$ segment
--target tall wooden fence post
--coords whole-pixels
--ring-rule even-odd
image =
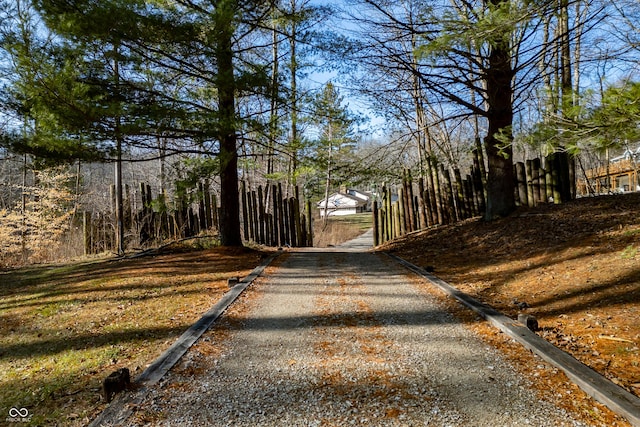
[[[428,219],[427,209],[425,201],[425,194],[424,177],[420,175],[418,183],[418,198],[419,220],[419,229],[424,229],[428,227],[428,222],[427,217]]]
[[[279,246],[283,244],[280,239],[280,229],[281,225],[280,218],[280,211],[278,205],[279,201],[278,192],[278,188],[276,184],[272,184],[271,190],[272,206],[272,220],[273,228],[272,233],[273,233],[272,237],[273,245],[275,246]]]
[[[467,207],[465,203],[464,186],[460,170],[456,167],[453,171],[454,173],[455,189],[454,196],[456,204],[456,214],[459,221],[466,218],[469,216],[467,212]]]
[[[313,247],[313,219],[312,204],[310,200],[307,200],[306,207],[307,205],[307,219],[308,217],[307,224],[308,229],[307,234],[307,246],[309,247]]]
[[[278,222],[279,242],[281,246],[286,244],[286,221],[285,208],[283,198],[282,184],[278,183],[277,193],[278,209],[277,218]]]
[[[294,200],[293,208],[294,212],[294,216],[295,232],[297,237],[296,240],[297,246],[302,246],[305,244],[302,240],[302,231],[301,214],[300,209],[299,194],[298,187],[296,187],[296,197],[292,200]]]
[[[531,186],[532,194],[533,206],[537,206],[541,203],[540,192],[540,158],[535,159],[531,160]]]
[[[406,218],[405,209],[406,203],[405,196],[405,192],[403,187],[398,188],[398,200],[397,204],[398,208],[398,229],[397,236],[401,236],[406,234]]]
[[[241,193],[242,213],[243,225],[244,237],[245,241],[250,241],[249,224],[249,216],[247,195],[246,182],[243,180],[241,183]]]
[[[289,216],[290,240],[290,245],[293,247],[297,247],[298,243],[297,238],[298,236],[296,232],[297,228],[295,216],[296,216],[296,211],[295,207],[296,203],[295,198],[292,197],[288,199]]]
[[[377,247],[380,243],[380,231],[379,227],[378,210],[378,204],[376,200],[374,200],[372,210],[373,208],[373,229],[374,243],[374,247]]]
[[[263,196],[263,190],[262,186],[258,186],[258,213],[259,233],[259,237],[258,241],[261,245],[265,243],[265,210]]]
[[[534,200],[534,196],[533,177],[532,172],[533,174],[533,164],[531,160],[526,160],[526,168],[525,172],[526,174],[526,183],[527,193],[526,206],[531,207],[535,206]]]
[[[518,206],[526,206],[528,203],[527,187],[526,178],[525,164],[522,162],[518,162],[514,165],[515,171],[517,196],[516,201]]]

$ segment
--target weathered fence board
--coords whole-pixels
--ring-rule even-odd
[[[373,220],[374,228],[374,243],[378,245],[406,234],[439,224],[450,223],[478,215],[480,211],[480,206],[484,206],[484,193],[479,168],[474,167],[464,180],[459,170],[450,171],[441,166],[432,163],[427,174],[414,180],[409,170],[404,170],[402,183],[397,187],[397,199],[389,186],[383,185],[381,190],[380,201],[374,204]]]
[[[172,211],[167,208],[164,193],[154,197],[148,184],[142,183],[138,185],[139,202],[132,197],[127,187],[124,207],[127,244],[136,247],[157,244],[168,238],[177,239],[195,236],[202,232],[218,230],[219,208],[216,195],[212,193],[207,182],[197,184],[195,201],[189,201],[184,197],[174,199]],[[281,184],[271,186],[271,191],[267,192],[264,187],[259,187],[255,190],[248,190],[246,182],[241,182],[241,221],[244,240],[271,246],[311,246],[313,242],[313,224],[311,218],[311,203],[307,201],[305,214],[297,197],[283,198]],[[115,232],[113,212],[84,212],[83,217],[83,238],[85,254],[90,254],[111,251],[115,249]]]
[[[258,186],[257,190],[249,192],[244,181],[241,186],[242,200],[247,199],[247,203],[243,203],[242,218],[243,216],[244,233],[248,241],[269,246],[311,246],[313,241],[312,236],[311,206],[308,201],[306,214],[301,210],[299,198],[295,196],[283,199],[281,184],[271,186],[271,191],[267,192],[264,187]],[[296,188],[296,196],[300,192]]]
[[[572,199],[574,197],[573,188],[576,187],[569,182],[576,177],[572,178],[571,173],[567,168],[568,161],[566,153],[556,153],[546,157],[543,164],[542,159],[538,158],[524,162],[517,162],[514,166],[514,174],[516,181],[516,188],[515,197],[517,206],[524,206],[533,207],[543,203],[553,202],[558,203]]]
[[[457,169],[450,170],[441,165],[437,165],[433,159],[429,163],[427,171],[414,182],[409,170],[404,170],[402,182],[397,187],[397,199],[393,200],[391,188],[387,185],[381,186],[380,203],[375,205],[374,216],[374,233],[376,244],[381,244],[405,234],[436,225],[451,223],[484,214],[486,204],[484,170],[481,157],[476,150],[474,154],[473,166],[463,180],[462,173]],[[566,153],[554,153],[543,160],[538,158],[514,164],[515,190],[516,205],[530,207],[549,202],[559,203],[572,197],[574,185],[571,184],[571,170]]]

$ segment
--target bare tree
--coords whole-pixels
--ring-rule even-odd
[[[571,92],[571,57],[567,47],[576,40],[569,28],[567,9],[576,2],[552,0],[540,2],[527,2],[515,0],[486,0],[481,4],[457,0],[425,3],[411,1],[391,2],[367,0],[353,0],[355,22],[383,30],[362,33],[366,38],[356,44],[357,60],[366,64],[366,73],[374,80],[384,81],[390,76],[402,76],[394,88],[369,86],[368,95],[380,101],[378,105],[394,98],[386,95],[395,91],[407,91],[406,103],[396,102],[400,116],[409,117],[409,110],[418,118],[423,105],[441,105],[442,120],[469,117],[476,130],[485,129],[483,149],[486,153],[487,169],[487,202],[485,216],[487,220],[508,214],[515,206],[513,187],[513,128],[523,125],[514,120],[516,112],[522,110],[544,82],[550,85],[553,81],[548,65],[549,53],[559,49],[557,70],[564,70],[565,93]],[[550,16],[556,16],[564,23],[555,34],[549,33]],[[591,11],[588,20],[593,25],[595,12]],[[413,82],[412,88],[406,88],[404,82]],[[584,31],[591,28],[581,24]],[[405,49],[398,49],[402,42]],[[412,52],[419,53],[412,59]]]

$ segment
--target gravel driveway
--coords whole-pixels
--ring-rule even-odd
[[[528,384],[494,349],[489,347],[444,310],[421,288],[426,285],[384,256],[365,252],[366,241],[355,242],[350,248],[336,248],[326,251],[295,251],[284,254],[277,261],[277,267],[267,269],[265,276],[255,282],[235,304],[223,326],[215,326],[185,356],[182,362],[152,389],[134,417],[129,420],[130,425],[221,426],[344,426],[352,425],[405,426],[583,426],[551,403],[540,401]]]

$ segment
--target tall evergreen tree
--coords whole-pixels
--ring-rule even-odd
[[[356,141],[353,134],[353,126],[356,120],[349,112],[344,104],[344,97],[340,95],[333,83],[328,82],[314,100],[314,111],[311,121],[317,129],[317,138],[314,145],[313,162],[319,170],[324,171],[324,199],[328,200],[329,193],[334,181],[336,180],[335,173],[342,168],[348,167],[347,160],[352,157]],[[337,176],[338,180],[346,179],[351,174],[343,172],[342,176]],[[325,207],[325,222],[327,217],[326,206]]]
[[[96,2],[85,0],[37,0],[36,5],[46,23],[64,42],[64,49],[75,54],[64,57],[67,62],[76,57],[79,71],[70,79],[86,92],[79,96],[68,91],[61,93],[77,101],[70,105],[59,105],[58,116],[64,118],[60,131],[76,139],[102,140],[113,150],[116,160],[126,147],[147,150],[155,146],[158,136],[172,143],[163,148],[165,155],[182,152],[218,158],[221,189],[221,244],[235,246],[241,244],[238,211],[237,172],[237,138],[244,126],[262,126],[255,119],[244,121],[238,114],[236,98],[269,98],[268,64],[253,61],[262,57],[255,53],[268,48],[269,42],[265,40],[268,5],[258,1],[242,2],[223,0],[213,3],[205,1],[150,4],[140,0],[107,0]],[[55,103],[48,99],[44,103],[51,112],[56,110]],[[257,118],[256,110],[249,112]]]
[[[237,87],[235,74],[233,45],[234,25],[237,19],[238,7],[236,0],[220,0],[217,5],[214,22],[215,54],[217,65],[217,77],[215,83],[218,95],[219,132],[220,150],[221,208],[221,222],[222,226],[220,230],[221,244],[231,246],[242,246],[240,230],[238,184],[237,166],[238,162],[237,143],[237,127],[235,105],[235,99]]]

